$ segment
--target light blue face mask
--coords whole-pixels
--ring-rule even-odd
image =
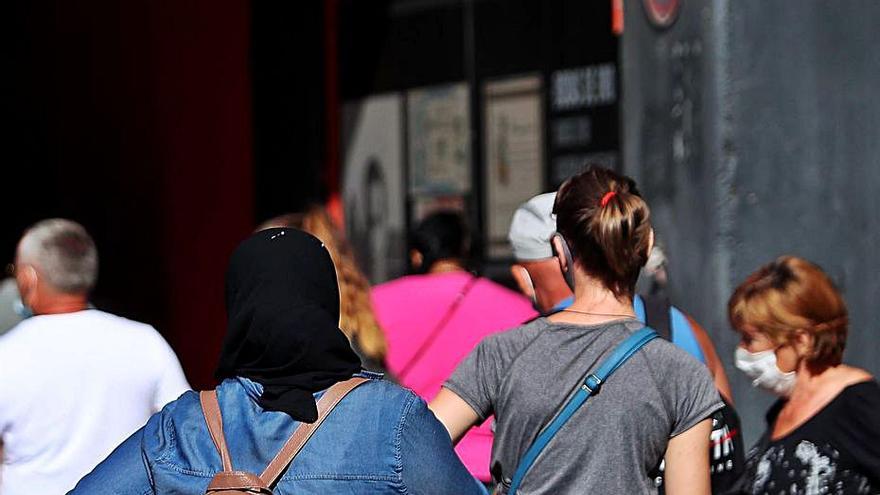
[[[23,319],[26,319],[34,316],[33,310],[27,306],[23,303],[19,295],[12,301],[13,310],[16,314]]]

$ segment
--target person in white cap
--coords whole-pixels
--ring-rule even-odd
[[[517,262],[511,266],[511,273],[522,293],[531,299],[536,309],[543,315],[551,314],[568,306],[573,300],[573,295],[563,276],[557,259],[554,254],[551,243],[551,237],[556,231],[556,221],[552,214],[556,192],[537,195],[519,207],[514,214],[508,236]]]

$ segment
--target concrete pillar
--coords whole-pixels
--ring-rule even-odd
[[[671,294],[674,302],[707,326],[730,375],[749,446],[764,432],[763,414],[773,398],[753,388],[732,365],[732,354],[738,338],[726,321],[726,302],[734,287],[756,268],[782,254],[795,254],[819,263],[837,281],[849,304],[851,325],[845,361],[880,374],[880,263],[876,254],[880,238],[880,139],[880,100],[875,96],[880,83],[880,30],[880,3],[852,0],[829,2],[810,0],[791,2],[754,0],[654,1],[658,4],[680,4],[671,26],[662,27],[650,22],[645,0],[625,1],[625,29],[621,43],[623,109],[622,122],[624,171],[637,179],[652,208],[656,230],[670,257]]]

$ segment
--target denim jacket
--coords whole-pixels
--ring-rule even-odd
[[[335,408],[281,478],[274,490],[274,494],[454,494],[459,495],[484,494],[485,490],[467,471],[454,453],[448,433],[427,408],[424,402],[410,391],[379,379],[380,375],[365,373],[371,380],[354,390]],[[132,435],[77,485],[71,493],[95,495],[202,494],[213,476],[222,469],[220,457],[209,435],[196,392],[189,391],[153,416],[144,427]],[[285,413],[263,410],[256,401],[262,391],[260,385],[244,378],[226,379],[217,389],[227,442],[235,469],[260,474],[299,424]]]

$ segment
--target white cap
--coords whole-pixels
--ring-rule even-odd
[[[522,261],[527,261],[551,258],[553,255],[550,238],[556,231],[556,220],[552,212],[556,196],[556,192],[537,195],[521,205],[514,213],[509,231],[508,238],[512,246],[515,258]]]

